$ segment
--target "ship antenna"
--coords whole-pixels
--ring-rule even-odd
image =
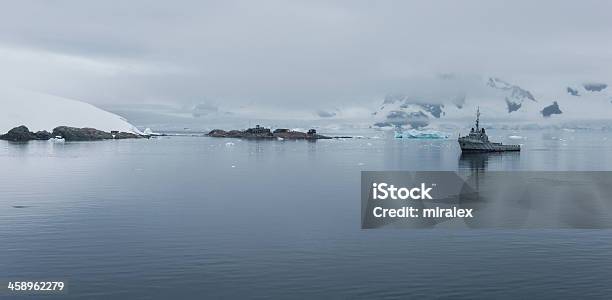
[[[478,133],[479,129],[479,121],[480,113],[479,108],[478,106],[477,111],[476,127],[476,130]]]

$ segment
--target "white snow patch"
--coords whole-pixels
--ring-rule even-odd
[[[5,133],[17,126],[24,125],[34,132],[42,130],[52,131],[55,127],[62,126],[66,126],[82,128],[87,127],[105,131],[107,132],[114,131],[126,132],[142,134],[137,128],[118,115],[105,111],[87,103],[55,96],[22,90],[0,90],[0,133]]]
[[[157,134],[150,129],[151,128],[146,128],[143,132],[143,134],[148,135],[155,135]]]

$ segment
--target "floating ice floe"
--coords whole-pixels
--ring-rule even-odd
[[[60,136],[56,136],[52,138],[48,141],[55,143],[61,143],[65,142],[65,139]]]
[[[517,140],[527,139],[525,137],[517,135],[511,135],[507,137],[510,139]]]
[[[419,130],[411,129],[411,130],[400,132],[395,131],[395,138],[399,138],[420,139],[444,139],[449,138],[447,134],[439,131],[431,130]]]

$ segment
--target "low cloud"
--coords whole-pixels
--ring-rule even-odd
[[[471,90],[469,78],[494,74],[519,85],[546,86],[550,81],[573,82],[585,79],[608,80],[612,62],[610,51],[611,18],[612,2],[586,1],[571,3],[552,1],[514,1],[511,6],[501,1],[384,2],[358,1],[230,1],[106,1],[102,2],[80,1],[18,1],[0,12],[0,80],[6,84],[83,100],[96,104],[145,103],[183,103],[202,98],[216,99],[218,106],[235,110],[245,106],[272,107],[279,110],[300,110],[312,112],[313,107],[341,107],[346,110],[378,103],[388,93],[407,93],[423,99],[439,98],[440,93],[455,97]],[[334,117],[335,111],[315,111],[322,118]]]

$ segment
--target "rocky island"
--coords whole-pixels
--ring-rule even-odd
[[[219,129],[214,129],[206,135],[212,137],[235,138],[258,139],[303,139],[307,140],[328,139],[332,139],[332,137],[317,134],[316,129],[311,129],[306,133],[297,131],[293,131],[289,129],[277,129],[273,131],[269,128],[265,128],[259,125],[255,127],[244,130],[233,130],[227,131]]]
[[[31,132],[28,127],[21,125],[10,130],[5,134],[0,136],[0,140],[6,140],[16,142],[24,142],[32,140],[48,140],[54,137],[62,139],[66,141],[90,141],[114,139],[143,138],[143,136],[133,133],[115,131],[107,132],[91,128],[79,128],[64,126],[57,127],[50,133],[46,131]]]

